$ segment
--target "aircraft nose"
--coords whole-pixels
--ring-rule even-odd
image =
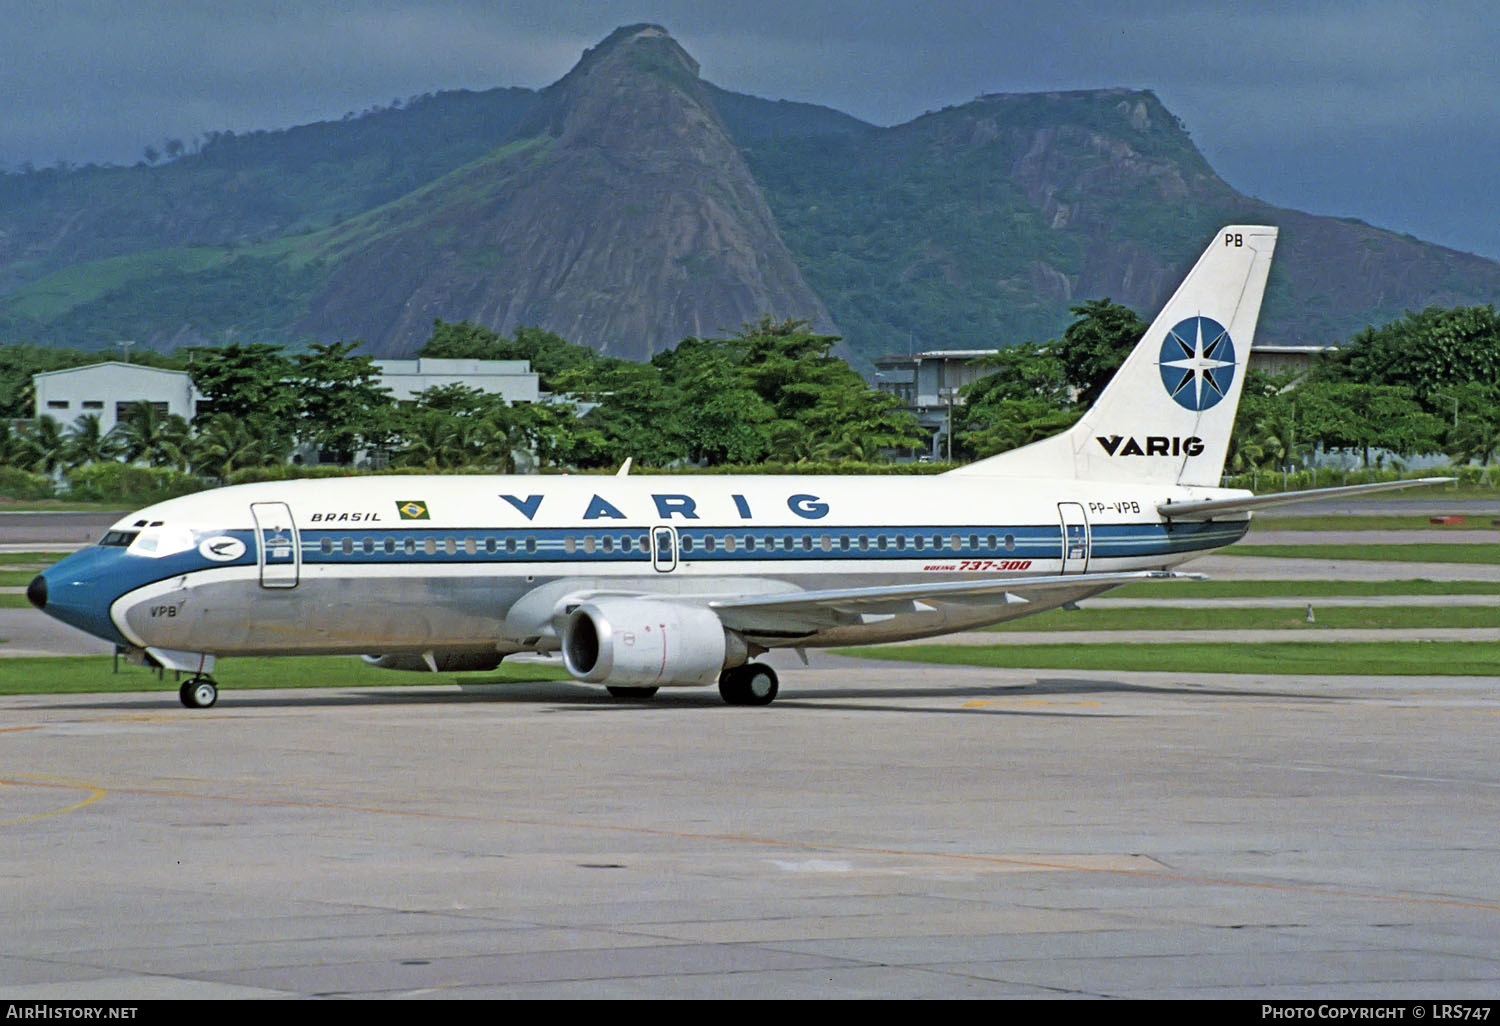
[[[128,582],[122,579],[121,550],[92,547],[72,554],[32,579],[25,591],[29,602],[47,615],[100,638],[119,644],[127,643],[114,624],[110,611],[111,603],[128,588]]]

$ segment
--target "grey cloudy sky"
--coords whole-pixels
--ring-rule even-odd
[[[217,0],[0,0],[0,167],[94,161],[135,162],[147,144],[212,131],[288,127],[439,89],[548,85],[617,25],[649,20],[666,26],[716,85],[757,95],[822,103],[884,126],[988,92],[1124,86],[1150,88],[1182,119],[1211,163],[1235,188],[1274,203],[1368,222],[1500,259],[1500,3],[1489,0],[1255,2],[1251,0],[1057,0],[1047,3],[959,0],[764,0],[721,4],[705,0]]]

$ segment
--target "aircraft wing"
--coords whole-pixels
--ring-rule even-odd
[[[1216,500],[1159,503],[1156,507],[1159,513],[1169,518],[1207,520],[1218,514],[1253,511],[1260,508],[1355,495],[1452,482],[1454,478],[1442,477],[1335,487]]]
[[[1169,571],[1138,571],[1130,572],[1011,578],[986,578],[957,581],[779,593],[711,600],[709,604],[726,627],[751,633],[804,631],[928,609],[927,602],[1024,604],[1030,601],[1026,595],[1051,591],[1093,589],[1151,580],[1203,580],[1204,575]]]

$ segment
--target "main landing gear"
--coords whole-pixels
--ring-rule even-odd
[[[210,678],[206,676],[196,676],[183,683],[179,691],[179,697],[182,704],[189,708],[210,708],[216,703],[218,696],[217,684]]]
[[[778,676],[769,665],[758,663],[750,663],[724,670],[719,677],[719,687],[721,695],[726,704],[745,706],[768,706],[775,698],[779,689]]]

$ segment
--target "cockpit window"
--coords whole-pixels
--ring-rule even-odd
[[[157,558],[192,549],[195,545],[192,531],[185,526],[162,526],[158,523],[140,532],[129,545],[128,551],[133,555],[137,555]]]
[[[127,531],[111,530],[100,540],[99,545],[110,547],[127,547],[134,541],[139,533],[138,531]]]

